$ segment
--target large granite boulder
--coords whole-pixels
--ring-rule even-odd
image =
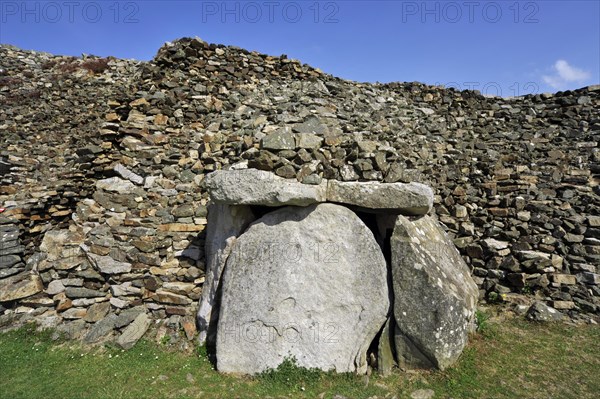
[[[391,261],[394,297],[394,314],[396,323],[395,343],[399,366],[407,368],[420,367],[435,367],[444,369],[457,360],[467,342],[468,333],[473,329],[478,289],[470,274],[468,267],[453,244],[433,217],[426,216],[413,220],[398,215],[391,241]]]
[[[205,244],[205,281],[202,288],[202,292],[197,317],[197,321],[200,344],[206,343],[209,333],[213,336],[217,329],[215,324],[218,319],[218,290],[226,260],[236,239],[248,226],[256,218],[249,206],[239,205],[211,204],[208,210],[208,223]]]
[[[221,372],[253,374],[277,367],[285,358],[295,358],[299,366],[344,372],[363,372],[367,370],[366,355],[368,348],[385,322],[390,306],[385,259],[371,232],[355,213],[344,207],[332,204],[320,204],[306,207],[285,207],[267,214],[252,224],[233,244],[223,277],[223,289],[217,335],[217,367]]]

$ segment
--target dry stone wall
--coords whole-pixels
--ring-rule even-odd
[[[471,269],[483,300],[526,304],[535,298],[573,318],[585,319],[600,313],[600,150],[600,86],[508,99],[484,97],[477,93],[411,83],[369,84],[341,80],[284,56],[274,57],[190,38],[164,45],[150,62],[93,57],[72,58],[22,50],[4,44],[0,48],[0,235],[0,327],[35,319],[48,326],[59,326],[70,336],[96,338],[121,335],[142,311],[155,321],[148,327],[160,338],[171,333],[173,341],[185,346],[186,339],[176,332],[183,328],[190,339],[196,333],[194,317],[205,274],[204,242],[208,199],[203,181],[206,174],[239,163],[307,184],[318,184],[324,179],[346,181],[422,182],[432,187],[435,193],[433,209]]]

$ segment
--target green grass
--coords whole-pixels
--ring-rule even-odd
[[[226,376],[215,372],[201,347],[194,355],[168,351],[165,347],[147,342],[140,342],[131,350],[126,352],[110,347],[86,349],[72,343],[51,341],[51,332],[36,332],[30,327],[0,335],[0,398],[12,399],[27,398],[159,398],[331,398],[337,394],[352,398],[409,398],[414,389],[433,389],[436,398],[546,398],[568,399],[597,398],[600,391],[600,326],[570,326],[563,324],[534,324],[518,319],[500,322],[478,315],[485,327],[475,335],[456,366],[443,372],[424,371],[405,373],[398,371],[389,377],[326,373],[298,368],[293,361],[286,361],[280,367],[253,378]]]

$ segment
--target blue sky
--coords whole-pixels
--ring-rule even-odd
[[[600,1],[475,1],[276,1],[182,1],[140,0],[136,1],[96,0],[16,1],[0,0],[0,41],[23,48],[70,55],[90,54],[149,60],[163,43],[185,36],[197,36],[209,42],[233,45],[274,55],[285,54],[339,77],[367,82],[418,81],[430,84],[442,84],[463,89],[474,88],[488,94],[508,96],[564,90],[600,83]]]

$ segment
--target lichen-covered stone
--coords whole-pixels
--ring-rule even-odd
[[[303,184],[291,179],[285,179],[269,172],[252,169],[227,171],[217,171],[205,176],[205,186],[214,202],[224,204],[249,205],[279,206],[290,205],[303,206],[326,201],[326,183],[315,185]]]
[[[236,239],[256,217],[248,206],[240,205],[213,204],[208,209],[208,225],[205,244],[206,270],[206,275],[202,290],[202,294],[197,314],[197,320],[200,344],[207,340],[209,332],[213,336],[217,329],[215,323],[218,318],[218,304],[219,298],[217,294],[226,260]],[[214,344],[214,336],[211,343]],[[213,310],[216,305],[217,309]]]
[[[341,182],[334,180],[329,180],[327,188],[327,200],[330,202],[352,205],[373,210],[384,211],[408,215],[422,215],[428,213],[433,204],[433,192],[430,187],[419,183],[411,183],[407,184],[401,183],[357,182]]]
[[[477,287],[470,275],[469,269],[453,244],[433,217],[427,216],[412,220],[402,216],[398,216],[391,239],[391,255],[392,281],[394,292],[394,315],[396,322],[396,347],[398,362],[401,367],[434,367],[445,369],[457,360],[467,342],[468,333],[473,330],[478,292]]]
[[[299,366],[344,372],[367,372],[366,351],[386,320],[389,308],[387,273],[384,257],[371,232],[353,212],[346,208],[332,204],[320,204],[303,208],[287,207],[274,211],[257,220],[233,244],[227,263],[223,280],[223,292],[217,336],[217,367],[221,372],[255,374],[270,368],[275,368],[288,357],[295,358]]]
[[[20,274],[16,275],[0,280],[0,302],[7,302],[29,297],[43,291],[43,285],[42,281],[38,275],[33,273],[24,272]]]

